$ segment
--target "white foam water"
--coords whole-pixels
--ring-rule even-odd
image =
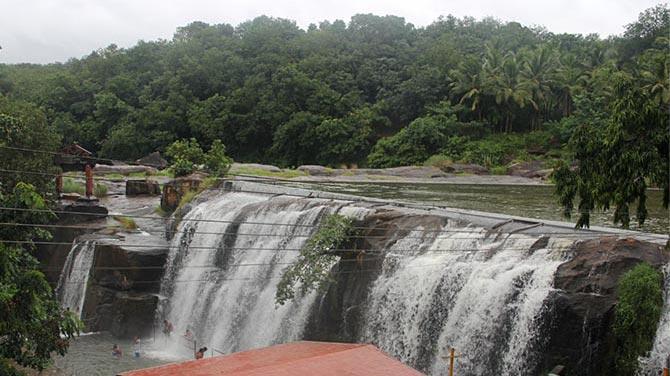
[[[80,319],[85,300],[87,284],[95,252],[95,241],[90,240],[85,242],[74,243],[67,257],[56,289],[56,293],[63,308],[67,308],[74,312]]]

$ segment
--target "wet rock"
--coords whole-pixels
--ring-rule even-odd
[[[508,174],[514,176],[518,176],[532,178],[543,178],[547,176],[552,171],[551,169],[547,170],[544,166],[544,163],[541,161],[527,161],[513,164],[508,167]]]
[[[161,193],[160,187],[157,181],[152,180],[148,179],[138,179],[136,180],[127,180],[125,192],[126,196],[145,195],[160,195]]]
[[[158,301],[157,297],[168,252],[168,243],[163,239],[138,235],[126,235],[126,238],[100,239],[96,242],[95,256],[90,275],[82,315],[87,331],[111,331],[115,336],[129,338],[135,335],[145,335],[151,327]],[[124,245],[145,245],[142,247]]]
[[[549,301],[550,319],[547,348],[545,350],[544,371],[558,364],[565,365],[569,375],[609,375],[611,355],[616,350],[612,332],[612,326],[617,298],[617,284],[622,275],[641,262],[647,262],[658,270],[670,260],[669,253],[660,245],[628,238],[602,237],[602,238],[578,242],[575,246],[572,260],[561,265],[555,274],[554,285],[557,290]]]
[[[161,156],[160,152],[157,151],[137,160],[136,162],[141,165],[152,167],[160,170],[164,169],[168,166],[168,162]]]
[[[190,191],[197,191],[204,178],[204,175],[198,174],[193,174],[188,176],[177,178],[164,184],[161,200],[161,208],[167,212],[173,212],[179,205],[180,201],[184,194]]]
[[[489,174],[489,170],[487,168],[477,164],[468,164],[454,163],[450,165],[450,171],[446,172],[459,173],[463,173],[479,175],[485,175]]]
[[[380,171],[380,172],[385,175],[395,176],[399,177],[416,179],[435,178],[447,177],[448,175],[439,169],[434,167],[414,166],[407,166],[403,167],[388,168]]]
[[[315,176],[331,176],[340,171],[318,165],[302,165],[297,168],[298,171],[306,172],[308,175]]]
[[[61,213],[58,213],[59,221],[65,224],[95,221],[107,217],[108,213],[107,208],[101,205],[96,201],[90,201],[92,202],[78,200],[75,203],[66,205],[60,209]]]

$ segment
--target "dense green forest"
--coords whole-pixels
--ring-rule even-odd
[[[310,163],[383,167],[422,163],[432,155],[440,154],[451,160],[479,163],[490,167],[538,156],[562,157],[583,96],[596,96],[603,106],[613,99],[613,76],[621,72],[632,77],[637,86],[651,86],[667,105],[667,39],[668,7],[661,5],[643,12],[637,21],[627,26],[623,36],[601,39],[596,35],[555,34],[545,29],[489,19],[442,17],[421,29],[396,16],[355,15],[348,21],[323,22],[303,30],[290,20],[260,17],[236,26],[195,22],[178,29],[171,40],[142,41],[128,50],[111,45],[63,64],[35,65],[0,65],[0,93],[13,101],[26,101],[40,106],[65,143],[76,141],[102,156],[118,159],[135,159],[155,150],[162,151],[175,140],[194,137],[206,148],[219,138],[235,160],[293,166]]]

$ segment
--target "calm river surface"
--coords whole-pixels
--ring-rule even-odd
[[[333,184],[319,183],[319,189],[333,192],[346,193],[364,196],[434,204],[444,206],[549,220],[574,222],[576,218],[566,219],[562,216],[562,210],[553,194],[554,186],[508,185],[419,184],[393,183],[379,183]],[[635,218],[631,219],[631,229],[635,230],[665,234],[670,233],[670,212],[662,207],[662,192],[658,190],[648,190],[648,218],[643,226],[639,227]],[[592,213],[590,225],[613,227],[612,218],[613,209],[609,211]],[[632,206],[630,212],[635,213],[636,207]]]

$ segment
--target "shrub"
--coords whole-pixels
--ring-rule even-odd
[[[175,160],[175,161],[170,168],[175,177],[184,176],[188,175],[194,172],[196,168],[194,162],[184,159],[180,158]]]
[[[490,168],[490,171],[492,175],[506,175],[507,173],[508,168],[505,166],[494,166]]]
[[[453,163],[452,159],[442,154],[436,154],[427,159],[424,163],[424,166],[436,167],[443,171],[448,172],[451,170],[450,168]]]
[[[214,140],[208,152],[204,157],[205,167],[206,171],[216,176],[222,176],[227,173],[230,168],[232,164],[232,159],[227,156],[225,152],[226,150],[225,146],[219,139]]]
[[[300,284],[302,294],[319,287],[333,279],[329,271],[338,257],[330,252],[342,246],[354,232],[353,219],[337,214],[331,214],[326,217],[322,224],[301,250],[297,261],[285,269],[278,284],[275,299],[276,304],[282,305],[287,301],[293,299],[295,295],[294,289],[296,284]]]
[[[174,142],[166,148],[165,155],[171,158],[176,162],[180,160],[188,161],[195,165],[204,163],[204,153],[199,144],[195,138],[192,138],[188,140],[178,140]]]
[[[663,303],[662,282],[662,274],[646,263],[641,263],[622,276],[618,284],[618,302],[616,306],[613,331],[616,339],[617,349],[614,363],[615,375],[634,375],[638,366],[638,357],[651,350],[658,323],[661,315]]]

